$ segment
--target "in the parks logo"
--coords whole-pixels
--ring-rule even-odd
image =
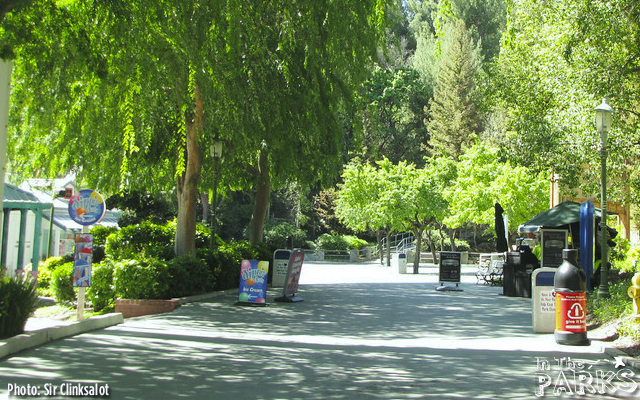
[[[623,357],[615,357],[615,361],[603,360],[594,362],[581,360],[574,360],[570,357],[566,357],[549,359],[536,357],[536,380],[537,386],[535,392],[536,397],[547,397],[573,395],[583,396],[602,395],[620,396],[624,398],[637,395],[639,387],[635,372],[626,366]]]

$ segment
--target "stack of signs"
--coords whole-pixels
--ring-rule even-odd
[[[73,270],[73,287],[91,287],[91,282],[92,254],[93,234],[76,234],[75,245],[74,272]]]
[[[283,290],[283,296],[275,299],[276,301],[283,302],[299,302],[304,300],[300,297],[295,295],[299,287],[299,280],[304,257],[304,253],[300,250],[296,250],[291,253],[288,265],[288,269]]]
[[[237,305],[266,306],[267,278],[268,279],[269,261],[243,260],[241,264],[241,273],[238,300]]]

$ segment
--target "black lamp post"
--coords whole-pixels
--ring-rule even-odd
[[[613,108],[608,104],[606,99],[603,99],[602,103],[595,108],[596,114],[596,123],[597,129],[600,135],[601,148],[600,152],[601,164],[601,215],[600,228],[601,232],[600,239],[601,253],[600,276],[600,284],[597,294],[597,299],[610,298],[608,280],[609,267],[608,264],[608,244],[607,246],[608,234],[606,221],[607,217],[607,204],[606,187],[607,183],[606,176],[606,168],[607,148],[608,132],[611,126]]]

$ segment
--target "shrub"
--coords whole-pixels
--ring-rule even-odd
[[[348,243],[344,236],[335,236],[328,234],[322,234],[318,239],[318,247],[324,250],[344,250],[348,248]]]
[[[640,271],[640,247],[630,247],[626,252],[624,261],[618,262],[614,265],[621,270],[627,272],[636,272]]]
[[[71,302],[75,300],[75,291],[73,287],[73,262],[67,262],[67,263],[57,266],[54,270],[51,276],[50,287],[56,301],[61,303],[64,302]]]
[[[38,282],[37,286],[39,294],[46,296],[53,296],[53,292],[51,289],[51,280],[53,272],[59,266],[69,262],[73,261],[73,255],[69,255],[64,257],[57,256],[55,257],[51,257],[46,260],[39,263],[38,270]]]
[[[238,241],[225,244],[220,244],[214,252],[209,249],[198,249],[198,257],[203,259],[209,267],[214,285],[213,290],[223,290],[238,287],[240,278],[240,264],[243,259],[266,260],[271,260],[273,251],[268,245],[262,244],[255,244],[245,241]]]
[[[175,225],[159,225],[148,222],[143,222],[140,224],[127,226],[108,236],[106,240],[106,255],[110,258],[117,260],[132,259],[142,257],[147,257],[167,260],[173,257],[173,247],[175,231]]]
[[[202,293],[212,290],[215,286],[212,277],[212,273],[209,268],[206,261],[204,260],[189,256],[183,256],[172,259],[167,263],[168,271],[170,278],[170,283],[167,294],[168,298],[180,297],[185,296]]]
[[[106,259],[101,263],[93,264],[92,271],[92,280],[91,285],[87,291],[87,297],[91,302],[95,311],[109,311],[113,309],[115,304],[115,292],[113,282],[113,272],[115,265],[114,261]]]
[[[100,263],[105,257],[105,249],[107,237],[111,234],[117,232],[117,228],[113,227],[105,227],[97,225],[90,230],[90,232],[93,236],[93,244],[92,259],[93,263]]]
[[[38,299],[35,281],[27,274],[23,276],[9,277],[5,275],[3,268],[0,272],[0,339],[4,339],[10,337],[23,333],[26,321],[36,308]]]
[[[268,224],[265,229],[264,236],[264,241],[275,248],[286,248],[289,246],[288,239],[291,241],[294,248],[301,248],[305,246],[306,242],[306,233],[301,229],[289,222],[282,222],[275,224]]]
[[[367,241],[360,239],[355,236],[351,235],[340,235],[336,236],[328,234],[322,234],[318,239],[318,247],[325,250],[360,250],[370,244]]]
[[[115,264],[113,274],[113,281],[115,289],[115,295],[117,298],[140,299],[163,299],[167,298],[170,280],[169,271],[166,263],[160,260],[152,258],[138,260],[134,259],[120,261]]]
[[[589,308],[592,309],[592,314],[598,322],[605,323],[611,321],[631,312],[632,302],[627,293],[628,287],[630,286],[629,281],[623,281],[621,282],[610,283],[609,288],[610,297],[608,298],[599,299],[595,302],[596,292],[589,296]]]
[[[470,250],[470,246],[468,242],[466,240],[458,239],[456,238],[454,242],[455,242],[456,251],[468,251]]]
[[[369,244],[366,240],[364,240],[352,235],[345,235],[344,237],[349,249],[358,250],[360,250],[370,245]]]

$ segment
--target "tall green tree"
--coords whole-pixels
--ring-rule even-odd
[[[385,157],[396,163],[403,159],[415,163],[423,163],[424,149],[428,140],[427,132],[423,121],[426,116],[424,110],[428,102],[430,91],[424,84],[415,70],[409,68],[387,69],[376,67],[373,72],[371,77],[366,81],[364,99],[366,106],[364,113],[363,134],[362,148],[359,152],[364,159],[373,162]]]
[[[464,21],[457,20],[444,46],[440,62],[434,94],[429,106],[430,118],[427,124],[430,136],[430,144],[434,149],[435,153],[452,157],[456,159],[475,142],[477,136],[481,134],[484,128],[485,114],[483,108],[481,88],[479,84],[481,77],[481,68],[480,47],[473,41],[466,28]]]
[[[366,67],[373,58],[389,1],[315,2],[274,2],[174,0],[152,1],[74,1],[34,0],[33,5],[18,14],[9,14],[3,23],[2,42],[12,45],[16,60],[10,161],[14,172],[38,176],[51,176],[75,169],[82,181],[100,190],[114,191],[122,187],[166,189],[174,184],[178,201],[178,227],[176,233],[176,254],[194,253],[195,207],[201,183],[210,187],[212,160],[205,155],[214,138],[225,141],[222,185],[238,188],[255,187],[257,194],[253,213],[251,240],[260,242],[272,182],[279,183],[292,176],[301,182],[323,180],[339,167],[342,131],[337,116],[363,78]]]
[[[509,217],[511,231],[537,214],[548,208],[548,180],[544,174],[537,174],[521,166],[515,166],[508,162],[501,161],[499,148],[484,144],[478,144],[467,151],[457,164],[457,176],[455,182],[443,192],[449,204],[449,213],[444,220],[448,226],[454,228],[459,227],[469,222],[481,225],[494,226],[495,214],[494,206],[496,202],[500,203]]]
[[[416,168],[413,164],[399,163],[391,168],[401,176],[400,183],[394,196],[400,200],[395,206],[395,215],[403,230],[410,230],[416,239],[416,245],[415,249],[416,255],[413,266],[413,274],[419,273],[420,255],[422,251],[423,235],[426,229],[430,227],[438,229],[448,213],[449,203],[443,195],[455,181],[457,171],[455,163],[449,158],[442,157],[433,159],[423,168]],[[435,261],[435,247],[431,246],[433,254]]]
[[[344,225],[356,232],[372,231],[377,234],[379,247],[383,245],[380,239],[382,231],[387,234],[387,244],[389,244],[389,236],[393,224],[387,208],[382,202],[384,191],[387,186],[378,172],[378,168],[369,163],[364,163],[354,158],[344,169],[342,173],[342,183],[338,185],[335,201],[335,214]],[[381,247],[379,253],[383,262],[383,251]]]

